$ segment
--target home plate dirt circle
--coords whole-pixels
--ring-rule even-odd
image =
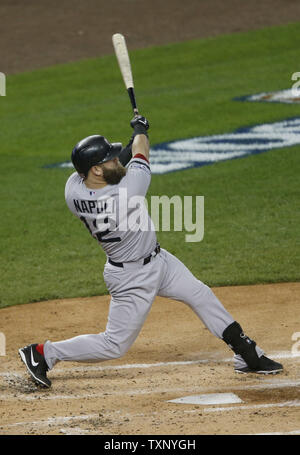
[[[298,314],[300,283],[283,283],[269,285],[224,287],[215,288],[214,292],[232,315],[239,321],[249,336],[255,339],[268,355],[283,363],[285,370],[277,375],[265,376],[253,374],[245,375],[236,374],[233,369],[232,352],[223,342],[212,335],[185,304],[157,297],[137,341],[124,357],[113,361],[94,364],[61,362],[48,374],[53,383],[51,389],[38,389],[31,381],[18,357],[18,348],[33,342],[42,342],[48,339],[55,341],[86,333],[97,333],[105,329],[110,296],[50,301],[17,306],[0,310],[2,325],[0,329],[6,335],[6,355],[1,357],[0,385],[1,415],[0,434],[97,434],[102,435],[151,434],[241,434],[276,433],[296,434],[300,429],[300,404],[299,397],[300,375],[300,355],[295,348],[295,333],[300,332]],[[184,397],[198,396],[198,402],[183,402]],[[224,402],[208,402],[214,396],[224,398]],[[238,402],[225,401],[236,395]],[[171,401],[182,399],[180,403]]]

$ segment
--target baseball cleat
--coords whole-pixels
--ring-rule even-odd
[[[49,388],[51,385],[51,381],[47,378],[46,373],[49,369],[45,360],[44,356],[36,350],[37,344],[32,344],[18,350],[19,354],[22,360],[26,366],[28,371],[36,384],[45,387]]]
[[[245,367],[239,368],[235,368],[236,373],[247,373],[268,374],[276,374],[282,371],[283,370],[283,366],[279,363],[272,360],[263,355],[259,358],[259,365],[257,369],[252,369],[247,366]]]

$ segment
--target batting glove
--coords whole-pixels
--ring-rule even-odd
[[[147,136],[148,136],[147,131],[149,128],[149,124],[148,120],[144,117],[140,115],[138,115],[133,118],[130,123],[131,126],[134,130],[134,136],[138,134],[143,134]]]

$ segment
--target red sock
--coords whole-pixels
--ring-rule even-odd
[[[44,346],[43,344],[39,344],[36,346],[36,350],[42,355],[44,355],[44,349],[43,351]]]

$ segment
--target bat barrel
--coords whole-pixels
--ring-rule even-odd
[[[134,115],[138,115],[138,110],[135,95],[131,66],[130,60],[126,43],[125,38],[122,34],[117,33],[112,36],[113,45],[120,69],[130,100],[133,109]]]

